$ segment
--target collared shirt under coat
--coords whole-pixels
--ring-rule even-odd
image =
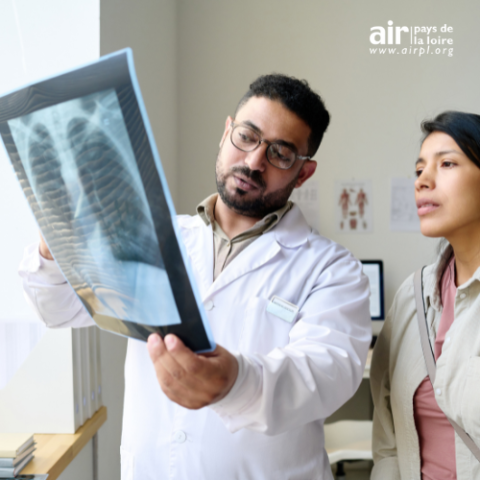
[[[229,263],[255,240],[268,231],[276,226],[286,212],[287,213],[291,208],[293,203],[289,201],[281,208],[267,215],[262,219],[255,223],[252,227],[230,239],[215,219],[214,211],[216,202],[218,197],[218,192],[209,196],[197,206],[197,213],[207,226],[211,225],[214,239],[214,275],[213,277],[215,281],[218,276]]]

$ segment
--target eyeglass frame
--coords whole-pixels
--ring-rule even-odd
[[[266,143],[268,145],[265,154],[267,160],[270,165],[281,170],[288,170],[292,168],[298,160],[304,161],[313,159],[309,156],[303,156],[299,155],[295,152],[289,147],[295,155],[295,160],[290,166],[286,168],[282,168],[275,164],[271,162],[268,155],[268,151],[272,145],[276,145],[285,146],[280,143],[276,142],[271,142],[267,140],[262,138],[256,130],[250,126],[243,123],[236,123],[232,120],[230,124],[231,128],[230,137],[231,142],[234,147],[243,152],[248,153],[255,151],[262,143]],[[251,130],[258,136],[261,138],[254,148],[250,150],[244,150],[240,148],[234,143],[233,138],[233,132],[236,126],[242,126]]]

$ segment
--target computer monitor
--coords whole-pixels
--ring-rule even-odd
[[[361,260],[363,267],[363,271],[368,278],[370,283],[370,312],[372,323],[372,332],[374,336],[378,335],[383,325],[383,322],[385,318],[384,295],[383,261],[379,260]]]

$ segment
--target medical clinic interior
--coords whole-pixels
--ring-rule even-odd
[[[410,308],[411,330],[417,325],[412,273],[439,260],[447,235],[437,234],[420,213],[438,207],[425,192],[435,196],[428,148],[440,135],[462,157],[480,166],[476,153],[462,142],[458,118],[451,131],[439,124],[442,111],[480,114],[479,2],[352,0],[0,0],[0,140],[0,330],[0,477],[70,480],[233,480],[426,478],[424,449],[412,459],[419,476],[409,477],[409,460],[383,457],[401,433],[398,424],[389,430],[382,415],[375,417],[374,397],[391,383],[393,419],[399,396],[395,365],[384,368],[393,377],[376,388],[370,364],[393,361],[385,340],[373,354],[393,304],[394,310]],[[235,373],[226,393],[201,404],[182,400],[168,389],[178,375],[156,364],[170,352],[165,333],[192,336],[183,316],[196,311],[209,347],[192,347],[187,353],[208,363],[212,344]],[[315,154],[294,145],[298,137],[286,138],[277,118],[304,122],[282,97],[254,93],[238,106],[240,100],[258,77],[274,75],[308,81],[308,88],[320,96],[330,120]],[[147,266],[135,270],[142,325],[108,306],[130,295],[120,277],[102,268],[100,230],[109,238],[128,221],[145,222],[146,228],[135,227],[128,255]],[[277,181],[286,183],[297,167],[308,173],[293,180],[289,199],[253,219],[228,203],[219,168],[226,157],[249,159],[264,151],[257,173],[235,163],[238,200]],[[105,140],[106,168],[117,172],[104,187],[130,196],[129,207],[104,202],[87,185],[95,179],[93,151]],[[84,214],[85,222],[68,233],[49,219],[45,201],[60,209],[62,181],[73,184],[69,193],[76,206],[68,213],[70,226]],[[179,320],[155,325],[156,312],[177,290],[167,277],[175,270],[189,296],[171,315]],[[479,463],[451,429],[451,445],[457,446],[457,478],[480,478]],[[266,467],[281,437],[295,443],[303,428],[316,440],[300,445],[293,466],[278,453],[278,465]],[[230,210],[231,220],[254,226],[253,237],[236,244],[222,221],[219,235],[212,218]],[[51,268],[49,283],[62,285],[50,323],[41,317],[49,290],[35,272]],[[143,178],[114,162],[112,145],[133,152]],[[228,316],[239,319],[267,312],[268,326],[251,323],[225,334]],[[68,148],[75,152],[77,168],[88,179],[80,182],[59,166]],[[216,262],[210,287],[197,286],[204,259]],[[454,299],[455,315],[463,315],[460,303],[474,280],[465,279]],[[118,220],[92,226],[86,221],[112,208]],[[269,380],[296,368],[295,381],[268,388]],[[430,399],[448,398],[438,382],[444,364],[437,356],[437,379]],[[144,289],[156,281],[166,291],[151,303]],[[321,315],[307,309],[318,293],[329,306]],[[289,260],[300,248],[326,248],[325,253]],[[58,154],[56,168],[22,160],[36,153],[44,162]],[[92,126],[100,105],[112,114],[99,128]],[[220,236],[195,258],[192,252],[204,247],[204,230]],[[322,409],[328,391],[338,391],[336,408]],[[68,131],[68,140],[45,140],[56,127]],[[222,428],[223,447],[211,455],[211,440]],[[41,177],[55,185],[50,196],[43,195],[37,181]],[[7,447],[18,433],[26,439],[12,455]],[[432,311],[433,293],[426,304],[428,329],[435,324]],[[151,393],[155,399],[170,395],[169,408],[144,399]],[[238,352],[222,349],[237,333],[240,337]],[[459,414],[453,419],[475,440],[475,433]],[[471,363],[468,381],[478,385],[479,366]],[[189,419],[207,409],[209,415],[192,429]],[[302,348],[302,341],[310,342],[315,321],[319,345]],[[45,239],[53,258],[38,253],[39,238]],[[160,246],[159,260],[142,260],[144,253]],[[269,349],[261,352],[260,339],[246,343],[246,336],[268,338]],[[418,333],[418,366],[428,381]],[[107,290],[110,279],[122,291],[114,301]],[[250,265],[246,253],[261,241],[263,245]],[[128,72],[132,87],[110,83]],[[84,269],[80,264],[87,246],[95,251]],[[335,290],[347,274],[356,276],[344,290]],[[288,266],[262,274],[282,257]],[[326,370],[308,357],[317,348]],[[120,245],[111,258],[131,260]],[[231,298],[224,297],[230,282],[240,282]],[[53,108],[51,120],[40,122],[42,109]],[[392,322],[391,342],[404,334]],[[349,304],[362,286],[363,303]],[[336,328],[351,313],[352,327]],[[234,402],[244,401],[241,413],[232,414]],[[226,475],[232,451],[238,464]],[[152,156],[138,160],[142,144]],[[446,162],[436,180],[452,171]],[[122,131],[109,123],[123,117]],[[68,113],[67,105],[77,105],[78,115]],[[161,240],[149,243],[150,228]],[[217,207],[207,199],[218,191]],[[101,285],[91,279],[104,270]],[[108,88],[116,88],[118,102],[110,96]],[[244,313],[238,305],[243,295],[247,306]],[[151,272],[154,267],[169,274],[164,277]],[[459,255],[453,234],[447,239]],[[297,424],[295,408],[305,410]],[[263,240],[274,237],[276,250]],[[462,389],[466,380],[450,380]],[[144,218],[140,205],[151,205]],[[80,145],[87,133],[93,140]],[[141,162],[151,162],[149,174]],[[466,452],[460,465],[459,448]],[[266,288],[277,281],[277,291]],[[114,61],[125,57],[124,67]]]

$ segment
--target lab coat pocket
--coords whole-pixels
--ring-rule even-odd
[[[121,459],[121,480],[134,480],[134,455],[123,447],[120,447]]]
[[[294,323],[290,323],[267,311],[269,300],[261,297],[253,297],[249,301],[245,312],[239,346],[239,351],[244,352],[266,354],[275,348],[287,346],[289,340],[289,333]]]
[[[461,402],[462,407],[461,411],[463,424],[465,429],[472,437],[477,444],[480,445],[480,369],[480,357],[476,356],[469,359],[467,365],[467,376]]]

